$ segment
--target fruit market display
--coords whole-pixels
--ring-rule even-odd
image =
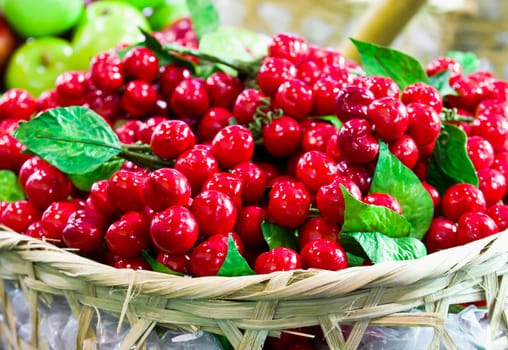
[[[301,269],[341,270],[353,266],[412,259],[499,233],[508,227],[508,205],[504,203],[508,165],[508,83],[485,71],[477,71],[478,59],[472,53],[452,52],[423,66],[410,56],[388,48],[352,39],[362,57],[362,65],[348,60],[334,49],[313,45],[297,34],[281,33],[268,39],[265,55],[257,55],[262,37],[217,30],[217,16],[209,2],[195,1],[185,28],[170,33],[137,29],[143,39],[134,45],[120,40],[114,48],[93,56],[86,70],[68,70],[58,75],[52,87],[37,96],[22,88],[8,89],[0,98],[0,195],[1,202],[0,223],[17,232],[40,239],[117,268],[143,269],[186,276],[235,276]]]

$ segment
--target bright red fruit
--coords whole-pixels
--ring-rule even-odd
[[[67,223],[62,232],[62,239],[67,247],[77,249],[79,253],[86,254],[95,254],[101,252],[105,230],[105,217],[100,213],[91,209],[86,208],[84,209],[79,209],[69,216]]]
[[[302,262],[300,257],[296,251],[290,248],[284,247],[276,247],[267,252],[260,253],[255,261],[254,270],[257,274],[265,274],[277,271],[286,271],[298,269],[302,268]]]
[[[214,234],[205,241],[196,246],[191,252],[190,261],[190,269],[194,276],[212,276],[216,275],[222,266],[226,257],[228,248],[228,238],[229,234]],[[237,248],[240,253],[243,249],[241,245],[241,242],[235,234],[231,234],[235,242]]]
[[[225,193],[215,190],[207,190],[198,194],[194,199],[191,206],[192,213],[194,214],[199,225],[200,232],[208,236],[216,234],[226,234],[231,232],[236,222],[237,212],[233,200]]]
[[[477,240],[499,232],[497,225],[493,219],[486,214],[481,212],[466,212],[459,218],[458,223],[457,242],[461,245],[465,244],[469,242]]]
[[[423,240],[427,249],[430,254],[436,251],[453,247],[458,245],[457,234],[458,229],[457,225],[454,221],[442,217],[438,217],[433,219],[429,228]]]
[[[269,193],[268,206],[268,217],[279,225],[291,228],[296,228],[304,222],[309,212],[310,202],[310,196],[304,185],[302,183],[291,181],[281,181],[274,184],[273,185]]]
[[[198,222],[193,214],[188,208],[178,205],[174,205],[161,212],[154,215],[151,221],[149,230],[151,239],[154,245],[162,252],[173,254],[181,254],[186,252],[193,247],[197,240],[199,232]]]
[[[176,158],[185,151],[191,149],[194,145],[196,141],[195,136],[189,125],[183,121],[179,120],[167,120],[160,123],[155,127],[151,137],[150,144],[153,153],[159,157],[164,158]]]
[[[143,215],[137,212],[129,212],[123,215],[122,215],[120,219],[112,223],[107,230],[105,236],[105,240],[108,250],[115,255],[121,258],[134,258],[140,256],[143,251],[149,248],[150,244],[149,229],[149,222]]]
[[[342,223],[344,219],[345,204],[341,189],[341,185],[355,198],[358,200],[362,200],[362,193],[359,187],[350,178],[340,175],[336,175],[332,181],[328,184],[318,189],[316,196],[316,204],[322,216],[335,223]]]
[[[144,184],[144,196],[149,207],[156,211],[161,211],[173,205],[177,205],[188,206],[191,195],[191,186],[187,178],[178,170],[171,168],[162,168],[154,171],[149,174],[147,179]]]
[[[307,243],[313,240],[320,239],[326,239],[337,242],[339,235],[340,231],[340,227],[335,223],[326,219],[326,218],[319,216],[311,217],[306,220],[299,229],[298,242],[300,249],[304,247]]]
[[[441,200],[441,208],[443,215],[447,218],[455,221],[459,219],[460,216],[466,212],[484,212],[487,207],[485,197],[479,188],[467,183],[459,183],[451,186],[444,193]]]
[[[251,131],[245,127],[240,125],[229,125],[219,131],[212,140],[212,153],[222,167],[226,169],[231,169],[240,163],[248,161],[252,158],[254,151],[254,140]]]
[[[383,206],[390,209],[399,214],[402,214],[402,209],[399,202],[395,197],[391,195],[386,193],[376,192],[372,192],[365,196],[362,201],[368,204],[374,205]]]
[[[326,239],[317,239],[308,242],[302,249],[300,254],[302,261],[303,268],[314,268],[330,270],[334,271],[344,269],[348,267],[348,264],[345,250],[336,242]]]

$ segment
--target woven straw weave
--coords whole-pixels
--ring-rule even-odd
[[[180,277],[153,272],[116,269],[84,258],[46,243],[2,228],[0,234],[0,298],[4,311],[4,320],[0,328],[0,336],[14,349],[43,349],[37,327],[32,327],[32,344],[26,344],[17,336],[12,307],[6,295],[5,280],[12,281],[25,292],[30,308],[33,325],[39,318],[36,305],[38,299],[58,295],[66,298],[80,326],[77,342],[79,348],[85,349],[95,339],[91,322],[96,311],[107,312],[129,322],[132,328],[122,345],[122,349],[129,349],[134,345],[142,346],[144,338],[156,325],[192,331],[202,330],[225,335],[236,349],[261,349],[267,335],[277,336],[282,331],[298,327],[317,325],[321,327],[331,349],[356,349],[368,325],[405,326],[431,326],[436,332],[429,348],[437,348],[442,344],[447,349],[456,349],[443,324],[450,304],[469,302],[486,298],[492,337],[500,350],[508,344],[506,335],[499,337],[508,327],[505,305],[508,288],[508,234],[504,232],[463,246],[435,253],[415,261],[382,263],[377,265],[351,268],[337,272],[312,270],[304,270],[240,277],[206,277],[194,278]],[[353,325],[349,337],[345,341],[340,325]],[[426,312],[408,312],[421,305]]]

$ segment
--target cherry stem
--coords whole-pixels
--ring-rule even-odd
[[[151,152],[151,148],[149,144],[135,143],[137,144],[123,144],[122,147],[123,150],[126,150],[138,152]]]
[[[252,62],[243,61],[239,60],[216,56],[205,53],[198,50],[185,47],[177,45],[169,44],[163,45],[163,49],[180,54],[185,55],[189,55],[208,62],[226,65],[227,66],[236,70],[240,73],[249,77],[252,77],[256,75],[258,70],[258,64],[256,64],[256,61]]]
[[[442,113],[441,111],[440,117],[443,122],[470,122],[475,121],[473,117],[461,115],[457,113],[457,109],[455,108],[450,109],[446,108],[443,108]]]
[[[122,145],[122,150],[119,154],[119,156],[126,160],[130,161],[139,166],[150,170],[154,170],[162,168],[170,167],[173,165],[173,161],[163,159],[153,155],[136,151],[130,150],[129,147],[133,145]]]

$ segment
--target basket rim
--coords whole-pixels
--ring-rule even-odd
[[[72,277],[101,286],[120,288],[132,288],[134,284],[138,291],[172,296],[187,295],[196,288],[200,290],[199,297],[217,298],[227,296],[227,299],[270,299],[272,294],[280,297],[281,289],[269,290],[258,289],[249,291],[249,286],[264,284],[275,278],[288,281],[284,288],[289,299],[299,293],[305,298],[320,295],[323,291],[312,291],[312,282],[306,287],[307,281],[318,280],[321,287],[329,284],[332,295],[344,295],[367,288],[405,286],[420,283],[430,279],[442,278],[461,269],[466,271],[487,260],[503,257],[500,263],[500,269],[505,266],[508,259],[508,230],[459,246],[436,252],[415,260],[385,262],[367,266],[352,267],[339,271],[319,270],[315,269],[274,272],[269,274],[229,277],[216,276],[196,277],[171,275],[158,272],[142,270],[120,269],[92,260],[35,238],[17,233],[5,227],[0,227],[0,265],[5,263],[1,258],[10,255],[15,255],[32,264],[41,264],[56,269],[68,277]]]

